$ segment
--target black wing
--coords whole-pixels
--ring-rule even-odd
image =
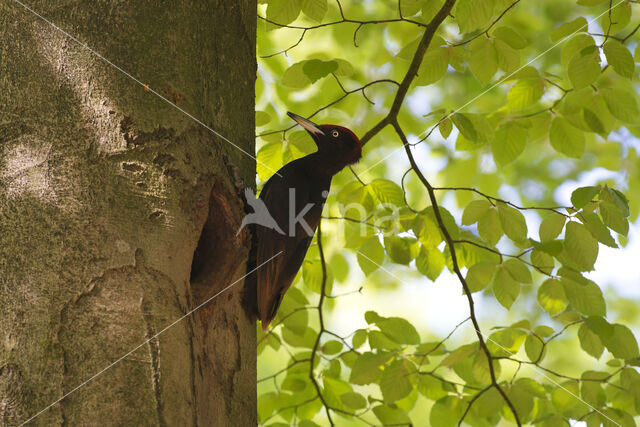
[[[257,267],[268,262],[257,270],[257,294],[258,310],[263,329],[266,329],[275,316],[284,294],[291,285],[303,261],[319,222],[324,202],[323,198],[317,197],[322,191],[316,188],[312,188],[310,182],[297,174],[283,168],[279,171],[283,177],[274,176],[265,185],[260,195],[272,216],[285,235],[281,234],[275,230],[258,225],[256,227],[258,245],[257,254]],[[300,224],[296,225],[294,236],[289,236],[289,193],[291,187],[295,190],[296,213],[300,212],[311,202],[311,207],[304,216],[304,220],[312,231],[311,236]],[[275,257],[271,261],[267,262],[271,257]],[[329,180],[326,186],[327,192]]]

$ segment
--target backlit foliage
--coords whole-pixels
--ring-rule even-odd
[[[637,220],[640,185],[638,154],[640,131],[638,79],[640,8],[636,1],[620,0],[272,0],[259,2],[257,105],[258,187],[281,165],[314,150],[311,139],[285,116],[287,109],[321,123],[338,123],[352,128],[365,144],[362,162],[335,177],[319,235],[268,334],[259,333],[259,421],[264,425],[454,425],[493,426],[501,422],[550,426],[569,425],[580,419],[590,425],[633,425],[640,412],[640,361],[636,339],[617,311],[617,295],[605,298],[600,285],[588,278],[602,247],[626,246],[629,222]],[[437,286],[444,270],[453,274],[466,298],[466,319],[444,337],[425,330],[408,317],[387,316],[362,308],[366,328],[351,327],[332,317],[336,304],[365,305],[361,290],[392,289],[402,293],[401,282],[421,280],[425,286]],[[473,300],[493,300],[509,311],[510,324],[482,321]],[[573,185],[590,171],[608,171],[585,186]],[[557,187],[573,184],[570,201],[558,202]],[[464,341],[451,338],[465,329]],[[347,204],[363,208],[344,210]]]

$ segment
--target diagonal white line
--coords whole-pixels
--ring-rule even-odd
[[[570,38],[585,28],[588,28],[588,25],[594,22],[608,12],[608,9],[599,15],[559,41],[537,56],[510,74],[500,80],[461,106],[457,108],[446,116],[449,117],[466,107],[482,96],[508,79],[521,70],[545,55],[550,51]],[[393,155],[399,150],[404,148],[408,143],[392,150],[389,154],[366,169],[358,173],[364,174]],[[626,0],[621,0],[610,8],[615,8]],[[419,135],[419,139],[429,132],[426,131]]]
[[[548,376],[541,368],[536,365],[531,365],[539,374],[552,383],[561,389],[565,391],[574,397],[594,411],[598,413],[609,420],[616,425],[621,426],[620,424],[616,422],[600,411],[596,408],[592,406],[581,398],[570,391]],[[407,282],[401,279],[387,269],[359,251],[358,253],[380,268],[387,273],[404,284],[407,284]],[[510,351],[499,344],[489,337],[484,336],[481,331],[476,330],[484,339],[493,343],[507,352],[512,356],[516,355]]]
[[[256,267],[223,289],[207,299],[196,307],[164,328],[160,331],[137,346],[77,386],[49,405],[44,408],[19,425],[22,426],[28,423],[46,411],[102,374],[120,362],[140,348],[154,339],[202,307],[257,270],[281,254],[283,252],[281,251]]]
[[[598,413],[610,421],[614,424],[623,427],[619,423],[615,421],[600,411],[572,392],[561,385],[550,377],[541,369],[536,365],[534,364],[529,366],[535,367],[537,372],[546,379],[558,387],[574,397],[594,411]],[[508,353],[512,356],[516,354],[505,348],[495,341],[489,337],[483,337],[488,341],[493,343]],[[477,332],[482,336],[484,335],[476,329]]]
[[[281,176],[279,173],[260,161],[255,157],[206,124],[153,89],[128,72],[112,62],[96,51],[46,18],[19,0],[12,0],[31,13],[74,41],[79,45],[137,83],[145,88],[145,90],[152,93],[156,96],[187,116],[197,123],[245,154],[279,176]]]

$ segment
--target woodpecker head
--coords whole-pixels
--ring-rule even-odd
[[[362,156],[361,146],[359,138],[349,129],[338,125],[318,125],[305,118],[290,112],[286,113],[308,132],[311,136],[318,148],[319,153],[326,154],[335,159],[336,163],[341,165],[340,170],[343,167],[357,162]]]

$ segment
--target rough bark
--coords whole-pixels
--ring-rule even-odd
[[[244,275],[249,243],[247,232],[235,235],[244,212],[224,159],[237,165],[246,183],[253,181],[255,161],[221,139],[12,0],[0,1],[0,425],[19,425],[185,314],[198,304]],[[32,0],[24,3],[247,151],[254,152],[255,1],[62,1]],[[243,285],[242,281],[34,419],[33,425],[255,425],[255,321],[247,316],[241,304]]]

